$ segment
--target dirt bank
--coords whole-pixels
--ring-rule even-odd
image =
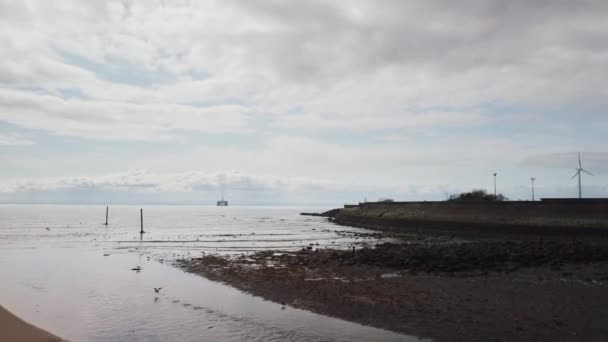
[[[17,342],[56,342],[63,341],[62,339],[49,333],[26,322],[11,313],[0,305],[0,341],[4,341],[8,342],[12,341]]]
[[[541,340],[564,341],[603,340],[608,334],[605,317],[608,312],[608,254],[605,247],[563,243],[543,243],[543,247],[523,242],[478,242],[473,244],[417,245],[381,245],[375,249],[352,251],[323,250],[288,253],[261,252],[253,255],[231,258],[208,256],[179,262],[182,268],[276,302],[378,327],[443,341],[537,341]]]
[[[385,203],[367,203],[342,209],[332,213],[330,218],[333,222],[343,225],[396,232],[420,232],[426,234],[436,234],[478,238],[483,237],[533,238],[540,237],[551,238],[555,237],[560,238],[598,239],[608,240],[608,205],[579,203],[554,203],[515,201],[507,202],[475,202],[471,203],[453,202],[407,202]]]

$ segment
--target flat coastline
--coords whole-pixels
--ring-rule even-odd
[[[54,335],[28,323],[13,314],[0,305],[0,341],[31,342],[59,342],[64,340]]]
[[[209,255],[180,261],[177,265],[185,270],[232,286],[241,290],[290,307],[300,308],[380,328],[439,341],[574,341],[607,340],[608,334],[605,317],[608,313],[608,243],[605,229],[606,215],[564,210],[556,207],[523,211],[524,205],[507,204],[507,212],[502,208],[483,211],[485,206],[466,208],[440,205],[436,207],[420,205],[424,210],[412,211],[410,206],[381,205],[360,206],[318,214],[340,224],[376,229],[375,235],[390,237],[394,242],[374,246],[354,245],[355,249],[319,249],[311,245],[297,252],[262,251],[252,255],[226,256]]]
[[[453,251],[447,259],[419,245],[410,253],[395,254],[378,252],[382,247],[352,251],[323,250],[290,253],[262,252],[247,256],[233,257],[207,256],[181,261],[179,266],[185,270],[232,286],[241,290],[290,307],[295,307],[368,325],[439,341],[584,341],[605,339],[608,335],[605,317],[608,309],[608,248],[595,246],[596,251],[581,259],[576,260],[576,250],[567,250],[568,246],[552,243],[546,247],[529,245],[515,249],[524,254],[514,258],[500,258],[508,249],[497,248],[496,244],[477,243],[471,250],[478,250],[467,255],[467,247],[443,247],[442,252]],[[579,244],[575,249],[585,250],[589,245]],[[533,257],[541,257],[542,262],[532,261]],[[480,258],[486,252],[489,258]]]

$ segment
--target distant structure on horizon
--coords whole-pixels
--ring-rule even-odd
[[[572,178],[573,179],[577,177],[578,177],[578,198],[582,200],[582,188],[581,173],[583,172],[588,174],[589,175],[593,176],[593,174],[582,168],[581,155],[580,151],[578,154],[578,163],[579,167],[575,170],[577,171]]]
[[[228,201],[224,199],[224,194],[222,191],[222,199],[218,201],[217,202],[217,206],[228,206]]]

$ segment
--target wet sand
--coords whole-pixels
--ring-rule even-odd
[[[0,341],[31,342],[56,342],[63,341],[62,339],[56,336],[30,324],[24,321],[1,306],[0,307]]]
[[[390,330],[434,339],[438,341],[574,341],[605,340],[608,336],[605,317],[608,312],[608,261],[605,247],[551,242],[538,246],[525,242],[477,242],[466,245],[431,246],[426,249],[423,244],[410,248],[399,245],[356,251],[354,257],[351,251],[325,250],[290,253],[263,252],[242,257],[208,256],[182,261],[180,265],[183,269],[233,286],[244,291],[282,304]]]

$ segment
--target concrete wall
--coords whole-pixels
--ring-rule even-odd
[[[465,235],[469,237],[499,235],[522,236],[569,236],[578,238],[585,236],[591,239],[608,239],[608,201],[572,201],[542,201],[468,202],[369,202],[353,207],[340,210],[333,219],[335,223],[352,226],[398,232],[425,232],[443,234],[448,234],[452,236]]]
[[[364,210],[371,211],[385,210],[389,213],[416,213],[420,215],[444,215],[461,217],[462,216],[481,216],[486,217],[490,216],[527,217],[552,217],[559,218],[608,219],[608,200],[604,199],[582,200],[562,199],[556,200],[550,200],[540,201],[469,202],[452,202],[442,201],[420,202],[373,202],[361,203],[358,207]]]

